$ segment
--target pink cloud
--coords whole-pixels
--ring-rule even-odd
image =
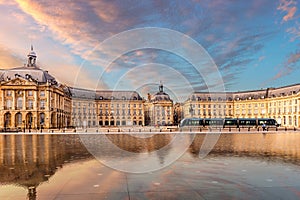
[[[300,24],[296,22],[295,26],[291,27],[287,29],[287,32],[293,35],[291,39],[292,42],[296,39],[300,37]]]
[[[283,22],[284,21],[292,20],[297,10],[296,5],[295,7],[296,3],[294,0],[280,0],[280,5],[276,8],[279,10],[286,12],[286,14],[283,18]]]

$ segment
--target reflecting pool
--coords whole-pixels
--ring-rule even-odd
[[[156,199],[300,199],[300,134],[293,132],[277,133],[221,134],[217,142],[206,157],[200,159],[199,154],[206,135],[202,134],[167,134],[143,135],[139,134],[75,135],[50,134],[46,135],[0,135],[0,199]],[[126,173],[129,168],[138,173]],[[145,173],[141,173],[145,169]]]

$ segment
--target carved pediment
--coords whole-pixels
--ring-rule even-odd
[[[31,85],[36,85],[35,83],[21,78],[14,78],[16,79],[9,80],[2,84],[4,86],[16,86]]]

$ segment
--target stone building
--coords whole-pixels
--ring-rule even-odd
[[[148,101],[145,105],[147,123],[147,125],[173,125],[174,123],[174,115],[173,102],[170,98],[168,94],[163,91],[163,86],[164,85],[160,84],[158,92],[152,96],[149,95],[148,100]]]
[[[90,127],[113,126],[176,125],[180,119],[189,117],[210,118],[275,118],[282,126],[291,127],[300,127],[300,84],[293,85],[276,88],[270,88],[250,91],[228,92],[224,93],[220,92],[196,92],[190,95],[188,99],[183,103],[179,102],[174,104],[169,95],[165,92],[162,84],[159,85],[159,91],[153,95],[149,94],[147,101],[134,91],[90,90],[70,87],[56,81],[56,79],[46,71],[37,66],[36,61],[37,57],[31,46],[31,50],[27,56],[27,64],[21,67],[0,70],[0,130],[15,129],[31,129],[50,128],[79,127],[85,128]]]
[[[27,64],[22,67],[1,70],[0,73],[0,127],[6,129],[55,128],[59,128],[69,126],[71,122],[71,101],[69,89],[64,85],[57,82],[54,77],[49,74],[48,72],[43,70],[36,65],[36,54],[31,46],[31,51],[29,52]]]
[[[258,90],[238,92],[218,93],[198,92],[191,94],[188,100],[183,103],[183,107],[184,117],[215,118],[275,118],[282,126],[293,127],[299,127],[300,117],[300,84],[293,85],[277,88],[271,88]]]
[[[70,88],[72,95],[72,125],[76,127],[90,127],[113,126],[126,126],[145,125],[144,110],[144,101],[137,92],[133,91],[112,91],[98,90],[94,91],[85,89],[75,88]]]

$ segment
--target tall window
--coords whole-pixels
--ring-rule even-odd
[[[33,96],[33,91],[31,90],[28,91],[28,96]]]
[[[45,109],[45,100],[40,100],[40,109]]]
[[[28,102],[28,106],[27,104],[28,108],[29,109],[33,109],[33,100],[29,99]]]
[[[45,96],[45,91],[43,90],[41,91],[40,92],[40,96]]]
[[[12,91],[11,90],[7,90],[6,92],[6,96],[12,96]]]
[[[12,100],[6,100],[6,107],[7,109],[11,109],[12,107]]]
[[[22,109],[23,105],[23,98],[22,97],[18,97],[17,100],[17,109]]]

